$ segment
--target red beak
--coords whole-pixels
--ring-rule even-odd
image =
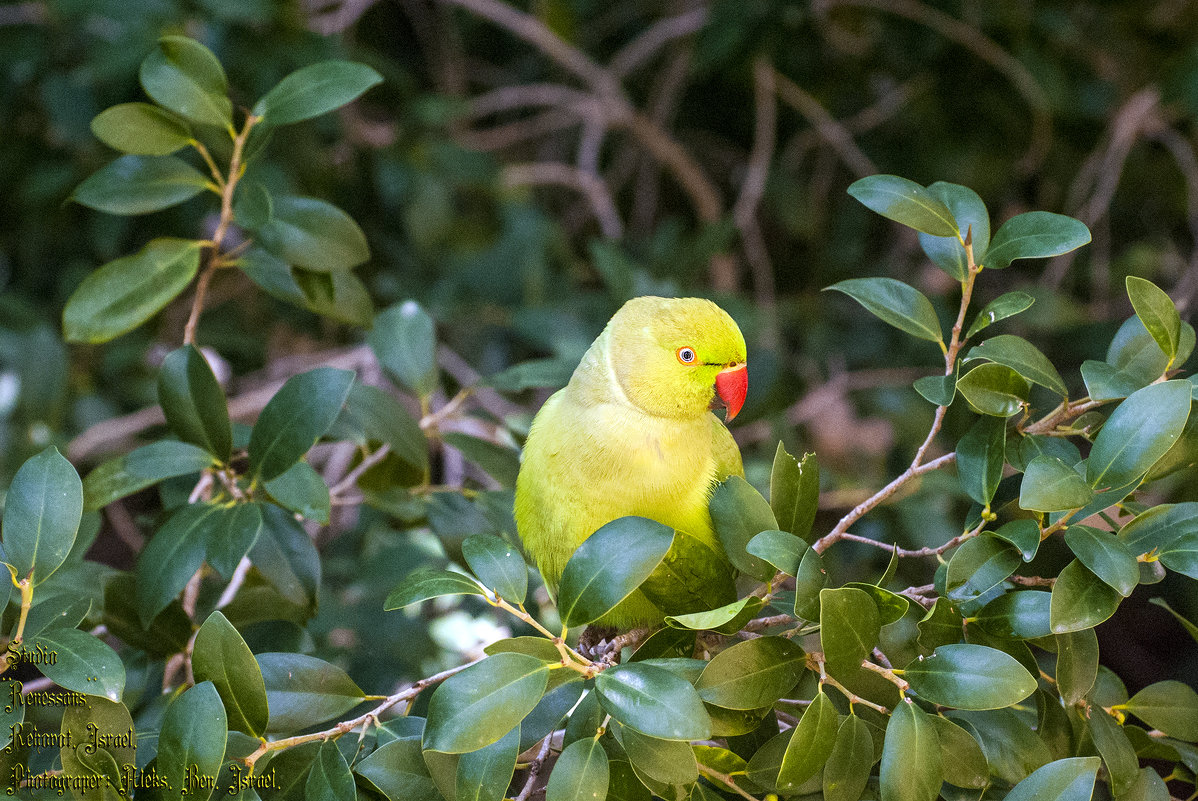
[[[748,382],[746,365],[742,364],[726,368],[716,375],[715,389],[718,396],[727,407],[726,422],[731,421],[740,411],[746,398]]]

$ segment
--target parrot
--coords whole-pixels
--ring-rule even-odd
[[[553,595],[571,555],[598,527],[623,516],[641,516],[661,523],[696,539],[730,571],[707,507],[716,485],[730,476],[744,476],[741,454],[730,432],[711,410],[716,402],[726,406],[726,421],[731,421],[743,406],[748,391],[746,341],[732,317],[712,301],[696,298],[637,297],[625,302],[586,351],[568,383],[545,402],[530,426],[517,479],[514,509],[518,535]],[[664,609],[639,588],[595,623],[601,627],[628,628],[657,624],[678,610]]]

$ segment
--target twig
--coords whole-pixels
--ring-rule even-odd
[[[758,631],[778,625],[788,624],[795,620],[794,616],[787,614],[777,615],[751,620],[742,628],[742,631]]]
[[[620,50],[610,59],[609,68],[614,75],[623,78],[648,61],[653,55],[672,41],[698,32],[707,21],[708,11],[707,6],[701,6],[689,11],[657,21]]]
[[[533,790],[536,779],[549,753],[552,736],[548,734],[544,739],[542,746],[536,757],[529,767],[525,783],[520,792],[513,801],[527,801]]]
[[[699,771],[705,775],[716,780],[748,801],[759,801],[756,797],[750,794],[736,784],[735,779],[731,776],[718,771],[702,763],[698,763]]]
[[[769,338],[776,341],[778,337],[774,308],[776,304],[773,267],[757,218],[757,213],[765,188],[776,145],[777,114],[776,91],[776,72],[767,57],[758,57],[754,62],[754,98],[755,118],[753,143],[745,176],[733,208],[733,219],[740,232],[746,256],[753,271],[753,285],[758,306],[765,310],[769,323]]]
[[[778,95],[789,105],[801,114],[812,125],[818,136],[826,142],[837,154],[848,168],[860,178],[877,173],[878,169],[857,145],[848,129],[831,115],[816,99],[787,77],[775,71]]]
[[[507,186],[532,185],[558,185],[574,189],[586,197],[590,204],[604,236],[610,239],[618,239],[623,236],[624,226],[613,199],[603,179],[593,172],[557,162],[537,162],[533,163],[508,165],[503,170],[503,183]]]
[[[248,557],[243,556],[234,571],[227,586],[223,590],[216,604],[217,609],[223,608],[233,601],[237,593],[243,584],[253,564]]]
[[[334,486],[329,489],[330,497],[339,497],[355,486],[357,481],[365,472],[385,459],[391,451],[390,445],[384,444],[369,455]]]

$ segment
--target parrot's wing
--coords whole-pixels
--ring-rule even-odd
[[[712,439],[712,445],[715,464],[715,481],[720,482],[733,475],[744,477],[744,473],[741,455],[738,447],[731,433],[715,415],[711,413],[710,417],[713,430]]]

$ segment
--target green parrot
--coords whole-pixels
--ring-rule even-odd
[[[723,401],[729,421],[741,410],[747,391],[746,340],[733,319],[713,302],[702,299],[632,298],[615,314],[585,354],[566,387],[551,396],[534,419],[526,444],[515,495],[515,516],[520,538],[554,594],[567,562],[582,542],[601,526],[620,517],[634,515],[652,519],[689,536],[676,539],[672,575],[686,574],[692,587],[656,587],[656,591],[637,590],[597,622],[600,626],[630,627],[660,623],[665,615],[697,611],[697,589],[710,598],[732,591],[732,573],[712,525],[707,503],[716,484],[731,475],[744,476],[740,453],[729,431],[711,411],[713,401]],[[688,545],[678,556],[679,539]]]

